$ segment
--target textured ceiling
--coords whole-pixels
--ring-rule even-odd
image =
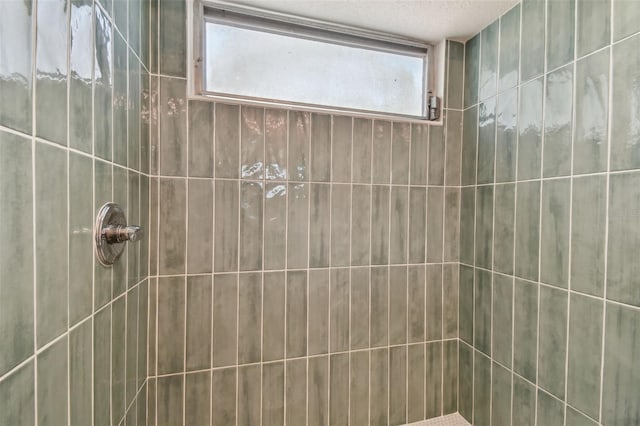
[[[465,41],[494,20],[518,2],[518,0],[234,0],[233,3],[249,5],[274,11],[286,13],[395,34],[420,40],[434,43],[446,38]]]

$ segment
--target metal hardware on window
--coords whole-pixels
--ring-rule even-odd
[[[440,101],[438,97],[437,96],[429,95],[428,98],[428,106],[427,104],[428,112],[428,118],[430,121],[434,121],[439,119],[440,115]]]

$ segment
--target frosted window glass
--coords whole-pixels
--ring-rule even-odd
[[[306,39],[215,23],[206,22],[206,91],[215,93],[359,110],[415,116],[423,116],[424,58]]]

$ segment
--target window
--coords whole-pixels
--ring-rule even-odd
[[[329,24],[311,20],[215,3],[203,3],[198,17],[201,27],[199,53],[201,67],[196,67],[199,94],[241,100],[334,110],[342,110],[365,113],[403,116],[423,119],[427,117],[427,71],[429,46],[391,36]]]

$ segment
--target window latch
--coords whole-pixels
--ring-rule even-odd
[[[440,116],[440,101],[438,97],[430,94],[428,96],[428,101],[427,105],[428,111],[428,120],[433,121],[438,120]]]

